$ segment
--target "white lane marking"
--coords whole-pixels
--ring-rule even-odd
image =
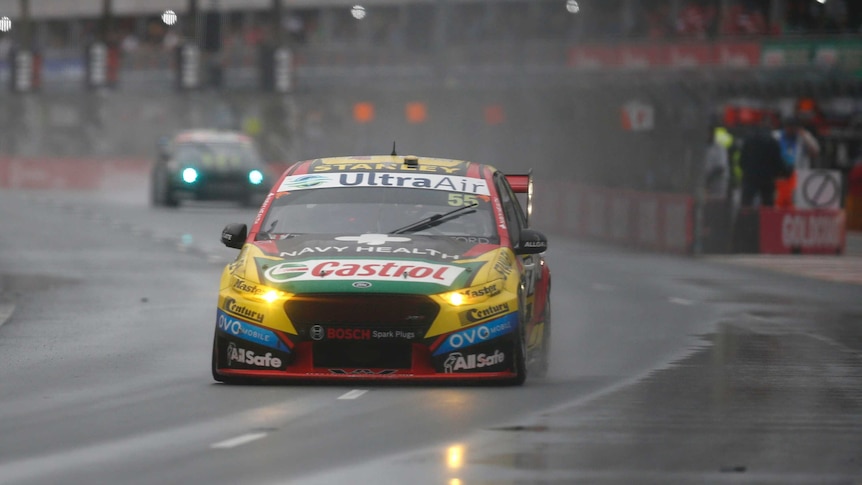
[[[611,291],[615,289],[615,287],[614,286],[601,283],[593,283],[591,288],[597,291]]]
[[[336,399],[343,400],[350,400],[357,399],[369,391],[367,390],[362,390],[356,389],[343,394]]]
[[[227,449],[236,447],[254,441],[264,438],[268,434],[263,432],[259,432],[255,433],[249,433],[226,440],[212,444],[210,447],[214,449]]]
[[[694,301],[681,298],[673,297],[671,297],[667,299],[671,303],[686,306],[691,306],[695,304],[695,302]]]

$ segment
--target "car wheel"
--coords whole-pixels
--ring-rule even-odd
[[[543,313],[543,329],[541,349],[540,353],[534,366],[531,370],[531,375],[540,378],[546,377],[550,367],[551,322],[550,290],[549,287],[546,297],[545,305]]]
[[[217,369],[218,367],[218,350],[216,337],[214,334],[211,367],[212,376],[215,381],[225,384],[231,385],[246,384],[252,382],[245,379],[234,377],[230,377],[219,374]]]
[[[158,172],[153,171],[150,179],[150,201],[152,206],[156,207],[164,205],[163,194],[163,190],[158,180],[159,179]]]
[[[518,311],[519,321],[518,328],[515,334],[513,345],[513,354],[515,376],[506,382],[511,385],[520,386],[526,381],[527,373],[527,357],[526,320],[523,313],[524,306],[522,300],[519,304],[519,313]]]
[[[152,206],[178,207],[178,201],[170,191],[166,172],[160,170],[156,170],[153,175],[151,185],[151,196]]]

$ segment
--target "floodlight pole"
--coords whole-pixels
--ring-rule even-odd
[[[110,39],[113,23],[112,0],[103,0],[102,5],[102,15],[100,21],[100,40],[107,45],[110,42],[111,38]]]
[[[21,25],[20,29],[20,45],[26,50],[32,50],[31,20],[30,9],[30,0],[20,0]]]
[[[272,22],[271,26],[272,30],[272,39],[275,46],[283,46],[285,43],[285,38],[282,20],[284,17],[284,8],[282,0],[273,0],[272,5]]]
[[[189,0],[188,7],[187,19],[184,26],[185,28],[185,37],[187,42],[197,43],[197,27],[199,16],[199,4],[198,0]]]

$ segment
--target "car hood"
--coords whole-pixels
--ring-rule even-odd
[[[236,275],[290,293],[320,293],[343,292],[432,294],[481,284],[508,277],[516,263],[512,250],[477,238],[440,237],[404,235],[364,234],[343,236],[299,235],[268,241],[262,241],[246,244],[236,262],[229,267]]]

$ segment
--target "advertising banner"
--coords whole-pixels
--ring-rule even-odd
[[[699,43],[694,44],[681,44],[669,46],[668,62],[671,67],[680,68],[693,68],[710,66],[716,64],[716,51],[711,44]]]
[[[88,159],[44,158],[0,158],[0,188],[27,189],[65,189],[69,190],[116,189],[120,190],[140,186],[142,181],[146,181],[149,175],[150,161],[141,159]]]
[[[844,252],[846,237],[845,214],[843,210],[809,210],[761,208],[759,228],[760,253],[767,254],[840,254]]]
[[[614,47],[596,46],[580,46],[570,48],[568,55],[568,66],[583,70],[598,70],[616,67],[620,65],[620,50]]]
[[[806,67],[811,64],[812,54],[814,45],[810,42],[794,41],[792,42],[764,42],[762,48],[762,57],[761,64],[765,67],[775,68],[796,67]]]
[[[560,184],[542,183],[542,200],[549,200],[548,205],[537,202],[537,206],[551,207],[548,213],[539,210],[537,219],[540,225],[552,226],[566,235],[610,242],[621,245],[663,252],[689,253],[693,250],[694,230],[694,206],[692,197],[687,195],[643,192],[623,189],[613,189],[564,183]]]
[[[658,68],[688,69],[702,67],[742,68],[763,67],[779,69],[788,68],[806,68],[817,67],[829,69],[838,69],[862,76],[862,40],[788,41],[744,42],[688,42],[676,44],[633,43],[616,46],[572,46],[568,52],[568,66],[580,70],[604,70],[611,69],[634,70]]]

